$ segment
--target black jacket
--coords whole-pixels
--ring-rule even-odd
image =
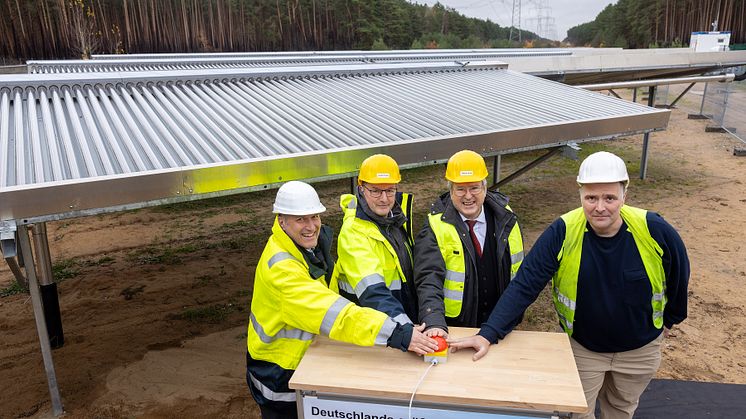
[[[465,253],[465,279],[464,298],[461,312],[458,317],[446,319],[443,297],[443,284],[446,271],[445,262],[439,249],[436,237],[427,220],[415,240],[414,252],[415,280],[419,304],[419,321],[427,324],[427,328],[438,327],[447,330],[447,326],[477,327],[478,299],[477,263],[475,251],[466,226],[457,210],[453,205],[449,193],[444,193],[431,207],[430,214],[442,214],[442,220],[455,226],[460,236]],[[495,240],[496,254],[502,259],[495,265],[499,266],[497,276],[499,292],[501,294],[510,282],[510,252],[508,246],[508,237],[517,220],[515,214],[505,208],[508,203],[508,197],[498,192],[487,191],[484,206],[490,208],[485,214],[492,214],[495,227],[495,236],[487,239]]]

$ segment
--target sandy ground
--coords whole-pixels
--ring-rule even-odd
[[[245,326],[250,304],[254,267],[268,235],[272,218],[269,212],[273,191],[201,202],[49,223],[49,238],[59,284],[66,346],[53,352],[59,384],[68,417],[140,417],[163,418],[200,417],[258,417],[258,411],[246,389],[244,378]],[[733,157],[733,148],[745,146],[724,134],[704,133],[705,122],[688,120],[682,111],[674,111],[668,130],[652,136],[648,180],[638,181],[641,137],[584,145],[581,157],[603,148],[623,155],[633,176],[628,203],[661,212],[680,232],[689,250],[692,268],[689,317],[665,343],[664,360],[658,376],[662,378],[746,384],[746,189],[746,157]],[[0,417],[46,417],[51,409],[30,300],[25,293],[0,297]],[[503,189],[511,198],[529,246],[554,218],[579,204],[573,179],[579,162],[556,157]],[[421,225],[426,207],[443,188],[441,166],[406,171],[404,188],[417,192],[415,224]],[[525,316],[523,330],[556,330],[556,322],[546,291]],[[349,181],[335,181],[317,185],[325,205],[330,209],[324,219],[338,231],[341,216],[337,197],[349,189]],[[504,173],[539,155],[526,153],[503,159]],[[4,264],[0,267],[0,290],[12,285],[13,278]]]

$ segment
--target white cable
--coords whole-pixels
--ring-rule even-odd
[[[425,377],[428,373],[431,368],[438,363],[438,359],[433,359],[430,364],[424,372],[414,389],[411,396],[409,403],[408,410],[408,419],[412,419],[412,408],[413,400],[418,389]]]

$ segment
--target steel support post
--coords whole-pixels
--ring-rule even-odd
[[[24,225],[18,227],[18,239],[20,247],[25,263],[26,275],[29,282],[29,287],[36,325],[38,335],[45,369],[47,376],[53,415],[58,416],[63,415],[63,407],[59,391],[46,324],[44,316],[41,297],[33,260],[34,260],[28,233],[28,227]]]
[[[642,153],[640,167],[640,179],[644,179],[646,178],[648,159],[648,150],[649,144],[650,132],[645,132],[643,140]],[[656,86],[650,86],[648,94],[648,106],[653,108],[655,100]]]
[[[24,289],[28,289],[28,283],[22,272],[21,268],[22,264],[18,264],[21,258],[17,248],[17,227],[14,220],[10,220],[8,221],[0,221],[0,252],[1,252],[16,280],[17,284]]]
[[[731,84],[726,84],[724,88],[723,87],[724,93],[723,100],[722,111],[720,115],[720,126],[726,131],[727,131],[725,121],[725,116],[727,109],[728,103]]]
[[[28,280],[24,276],[20,267],[16,259],[11,257],[5,259],[19,286],[24,288],[28,288]]]
[[[633,87],[633,92],[632,101],[635,102],[637,101],[637,87],[635,87],[634,89]]]
[[[700,107],[699,115],[704,115],[703,112],[705,101],[707,96],[707,92],[709,84],[710,83],[705,83],[705,85],[703,91],[702,99]]]
[[[56,349],[64,346],[64,338],[59,305],[59,299],[57,285],[54,281],[52,270],[52,265],[47,235],[46,223],[42,222],[31,225],[35,258],[39,280],[39,287],[41,294],[46,324],[51,347]]]
[[[33,246],[35,254],[35,261],[38,268],[38,272],[39,276],[38,280],[40,285],[43,286],[53,283],[53,278],[50,254],[47,237],[46,223],[40,223],[30,225],[33,237]]]
[[[493,179],[492,186],[496,186],[500,179],[501,161],[501,155],[499,154],[494,157],[493,164]]]

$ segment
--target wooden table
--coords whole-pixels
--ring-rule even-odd
[[[493,345],[487,355],[477,362],[472,361],[473,350],[465,350],[449,354],[446,363],[433,366],[421,382],[415,396],[412,411],[413,418],[441,418],[554,417],[570,417],[572,413],[582,413],[588,409],[567,335],[563,333],[551,333],[514,331],[497,345]],[[417,355],[388,348],[355,346],[318,337],[308,350],[290,381],[290,387],[298,392],[299,413],[302,418],[331,417],[356,419],[375,418],[407,418],[410,396],[430,364]],[[451,337],[463,337],[473,335],[478,329],[462,328],[450,328]]]

